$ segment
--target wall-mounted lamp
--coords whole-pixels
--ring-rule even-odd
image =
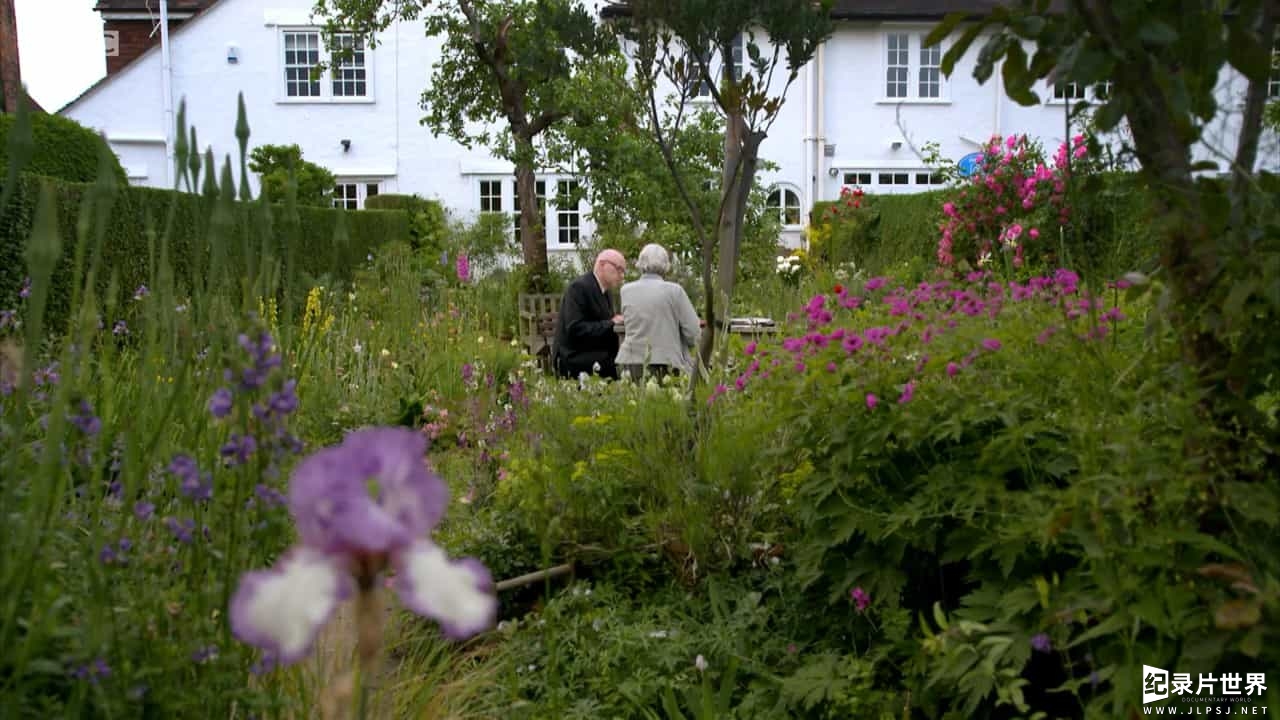
[[[891,149],[895,151],[900,149],[903,143],[900,141],[891,141]]]
[[[838,176],[839,172],[839,169],[835,167],[828,168],[828,175],[833,178]]]
[[[232,65],[238,64],[239,56],[238,58],[239,51],[237,46],[233,44],[227,46],[227,55],[226,57],[227,63]]]
[[[351,144],[351,139],[343,139],[339,141],[343,148],[344,153],[349,151]]]

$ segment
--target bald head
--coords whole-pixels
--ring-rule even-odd
[[[623,281],[626,267],[626,261],[622,253],[614,249],[605,249],[598,254],[594,263],[593,272],[603,289],[608,290],[621,285]]]

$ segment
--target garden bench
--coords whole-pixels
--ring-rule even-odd
[[[531,294],[521,293],[518,297],[518,311],[519,332],[525,346],[538,361],[541,367],[549,373],[552,369],[552,348],[561,297],[557,294]]]

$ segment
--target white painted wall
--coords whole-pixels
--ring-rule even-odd
[[[211,145],[220,164],[224,155],[239,156],[234,132],[237,93],[244,92],[252,134],[250,145],[299,143],[307,159],[331,169],[341,178],[381,184],[381,192],[414,193],[439,200],[457,216],[471,216],[479,210],[479,179],[503,180],[503,211],[512,212],[512,166],[481,149],[468,150],[420,125],[420,94],[429,81],[440,42],[425,36],[420,23],[396,24],[379,37],[380,45],[370,53],[373,97],[357,102],[301,102],[284,97],[281,28],[308,26],[312,0],[222,0],[171,36],[174,99],[186,98],[188,122],[197,128],[201,150]],[[841,23],[820,54],[803,69],[788,93],[784,107],[760,153],[779,167],[759,177],[766,186],[782,183],[800,192],[805,223],[812,201],[837,198],[847,171],[874,172],[868,192],[911,192],[924,189],[913,182],[925,165],[912,149],[936,140],[944,156],[956,161],[994,134],[1024,133],[1041,140],[1050,155],[1065,136],[1061,103],[1022,107],[1004,97],[997,71],[984,87],[971,78],[976,50],[962,60],[936,100],[902,101],[885,99],[886,33],[907,32],[912,38],[910,53],[917,60],[919,38],[930,29],[926,24]],[[135,184],[166,187],[160,52],[153,50],[64,109],[62,114],[104,132]],[[1224,114],[1206,132],[1206,143],[1232,155],[1244,80],[1227,70],[1220,88],[1226,102]],[[1258,166],[1280,170],[1280,141],[1272,135],[1265,136]],[[877,171],[908,171],[912,185],[880,186]],[[801,242],[799,226],[783,232],[788,245]],[[556,243],[554,218],[549,218],[552,250],[572,250]],[[583,236],[593,232],[584,202]],[[234,45],[239,62],[228,64],[228,49]],[[1202,146],[1196,156],[1211,157],[1213,152]],[[775,77],[774,90],[780,90],[785,78]],[[349,152],[342,149],[341,139],[351,140]],[[552,197],[555,177],[547,176]],[[829,158],[822,147],[835,146]]]

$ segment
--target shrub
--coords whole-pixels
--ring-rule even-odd
[[[238,280],[256,275],[269,255],[281,261],[287,277],[302,281],[287,299],[300,312],[303,294],[323,276],[347,281],[372,249],[389,240],[409,237],[408,215],[398,211],[345,212],[329,208],[297,207],[291,215],[285,206],[250,204],[144,187],[121,188],[110,207],[109,221],[100,226],[102,267],[110,269],[97,278],[99,297],[105,299],[112,275],[116,275],[117,301],[124,301],[152,276],[162,250],[151,238],[171,222],[167,251],[169,263],[183,295],[211,281],[211,274]],[[77,246],[76,221],[97,186],[57,181],[21,175],[13,200],[0,219],[0,308],[12,307],[26,273],[24,255],[41,192],[49,192],[56,204],[62,254],[50,293],[47,320],[54,329],[67,315],[72,293],[71,276]],[[213,224],[223,222],[214,243]],[[86,239],[96,243],[96,233]],[[221,215],[214,210],[222,203]]]
[[[365,200],[365,208],[369,210],[402,210],[410,214],[410,240],[412,248],[428,253],[439,253],[444,246],[448,231],[448,222],[445,209],[438,201],[426,199],[416,195],[390,194],[381,194]]]
[[[91,182],[98,176],[100,160],[104,151],[110,153],[110,170],[120,185],[127,184],[126,172],[101,136],[71,119],[43,113],[31,113],[30,118],[34,148],[30,162],[20,171],[76,182]],[[0,113],[0,167],[8,167],[10,134],[16,121],[16,115]]]
[[[287,193],[287,188],[291,178],[296,182],[296,200],[301,205],[328,207],[330,203],[335,183],[335,175],[322,166],[303,160],[301,146],[295,145],[264,145],[254,148],[250,154],[249,168],[260,176],[262,195],[272,202],[283,202]]]

